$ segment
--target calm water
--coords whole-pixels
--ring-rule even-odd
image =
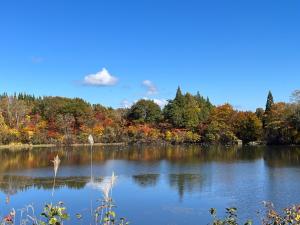
[[[222,212],[225,207],[232,206],[238,207],[242,218],[256,218],[255,222],[258,223],[256,212],[260,209],[262,200],[272,201],[278,209],[294,203],[300,203],[300,148],[294,147],[264,147],[232,148],[228,149],[216,148],[206,149],[195,146],[183,147],[165,147],[94,147],[91,168],[91,156],[89,148],[57,149],[38,149],[22,152],[14,152],[4,151],[0,152],[0,211],[2,216],[12,208],[19,209],[32,203],[37,211],[47,202],[57,202],[61,200],[65,202],[71,215],[78,213],[85,215],[82,223],[71,221],[67,224],[88,224],[90,208],[96,206],[96,200],[102,196],[100,190],[90,184],[91,177],[100,185],[102,180],[114,171],[118,176],[118,181],[113,193],[118,215],[128,218],[132,224],[146,225],[159,224],[163,225],[190,224],[206,224],[211,220],[208,211],[212,206]],[[51,196],[53,170],[51,161],[57,153],[62,161],[58,173],[54,197]]]

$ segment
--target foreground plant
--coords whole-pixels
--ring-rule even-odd
[[[14,209],[8,214],[8,215],[4,217],[1,223],[1,225],[10,224],[14,224],[16,213]]]
[[[66,208],[62,202],[60,202],[56,205],[50,204],[46,204],[43,209],[43,212],[38,216],[35,215],[35,211],[32,205],[29,205],[24,208],[20,210],[20,215],[17,221],[17,218],[16,212],[14,209],[6,216],[2,219],[1,224],[2,225],[12,225],[17,224],[18,220],[20,225],[63,225],[65,220],[69,219],[69,216],[66,211]]]
[[[92,188],[100,189],[102,193],[102,198],[97,202],[101,203],[96,208],[91,214],[93,218],[92,219],[95,225],[110,225],[121,224],[119,225],[127,224],[124,218],[117,220],[115,211],[113,210],[115,207],[112,196],[113,196],[113,189],[117,181],[117,177],[113,171],[111,177],[104,179],[103,183],[99,185],[100,184],[94,181],[92,174],[92,157],[93,151],[94,139],[92,135],[88,135],[88,141],[90,145],[91,151],[91,180],[90,184]],[[80,220],[82,219],[82,215],[77,213],[76,217]],[[91,211],[93,211],[92,207],[91,206]]]
[[[53,182],[52,196],[54,196],[55,184],[58,170],[59,166],[61,162],[61,161],[58,155],[56,155],[56,156],[52,162],[53,162],[54,175]]]
[[[237,208],[226,208],[226,217],[221,219],[217,217],[217,210],[213,208],[209,211],[213,219],[212,225],[236,225],[240,224],[238,223]],[[247,222],[241,224],[248,225],[252,225],[252,221],[248,220]]]
[[[262,224],[265,225],[299,225],[300,223],[300,205],[295,205],[284,209],[282,213],[278,213],[274,208],[273,204],[269,202],[264,202],[265,209],[263,213],[265,215],[262,219]]]
[[[61,202],[60,202],[56,205],[49,204],[45,205],[43,213],[41,215],[43,218],[44,219],[40,221],[38,225],[63,225],[63,222],[68,219],[69,219],[69,215],[66,212],[66,208],[65,208],[63,203]]]
[[[270,202],[263,202],[264,206],[263,210],[259,213],[261,216],[261,224],[264,225],[300,225],[300,205],[296,205],[289,207],[285,208],[282,212],[277,212],[274,207],[274,205]],[[253,225],[252,221],[248,220],[247,222],[243,223],[239,223],[238,220],[237,209],[235,208],[227,208],[226,211],[226,217],[221,219],[217,217],[217,213],[216,209],[213,208],[209,210],[213,220],[211,224],[214,225]]]
[[[116,207],[114,203],[112,198],[113,192],[113,187],[115,186],[117,179],[117,175],[116,177],[114,172],[113,172],[111,177],[108,178],[104,183],[101,188],[102,194],[102,199],[98,202],[100,202],[100,205],[96,208],[94,217],[95,223],[95,225],[121,225],[130,224],[125,220],[127,219],[123,218],[118,219],[114,210],[115,206]]]

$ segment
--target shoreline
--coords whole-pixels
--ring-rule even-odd
[[[17,143],[19,144],[0,145],[0,151],[6,150],[15,151],[30,150],[34,148],[55,148],[60,147],[58,148],[78,147],[87,147],[91,145],[87,143],[80,143],[68,145],[58,144],[60,145],[52,144],[25,144]],[[94,146],[120,146],[141,145],[148,145],[157,144],[162,145],[160,144],[175,145],[173,144],[164,142],[162,143],[138,143],[119,142],[115,143],[94,143]],[[282,146],[295,147],[300,147],[300,145],[274,145],[259,144],[255,145],[231,145],[229,146],[241,147],[245,147],[274,146],[278,147]],[[194,144],[188,143],[181,143],[179,144],[174,144],[177,145],[198,145],[203,147],[212,146],[217,146],[220,144],[214,145],[215,144],[209,145],[198,144],[192,143]],[[225,147],[227,146],[225,145],[221,145]]]
[[[90,146],[90,144],[77,144],[65,145],[47,144],[35,144],[37,145],[29,144],[11,144],[7,145],[0,145],[0,150],[26,150],[36,148],[45,148],[64,147],[79,147]],[[128,144],[124,142],[120,142],[118,143],[94,143],[94,146],[125,146]]]

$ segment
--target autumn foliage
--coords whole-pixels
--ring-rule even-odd
[[[241,139],[245,144],[256,141],[265,142],[269,144],[300,144],[300,109],[299,96],[294,96],[294,103],[275,103],[271,92],[269,92],[266,106],[266,110],[259,108],[256,112],[235,110],[230,104],[214,106],[210,101],[199,94],[193,95],[189,93],[183,94],[179,87],[175,97],[162,109],[151,100],[143,99],[137,102],[128,109],[115,109],[105,107],[99,104],[93,105],[79,98],[49,97],[36,97],[24,94],[10,96],[6,94],[0,95],[0,144],[20,143],[37,144],[62,144],[85,143],[89,134],[93,135],[96,142],[108,143],[117,142],[135,143],[140,142],[168,142],[176,144],[183,143],[235,144]]]

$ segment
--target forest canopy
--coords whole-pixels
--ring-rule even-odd
[[[239,111],[233,108],[230,104],[226,104],[217,106],[211,103],[208,97],[202,96],[199,92],[194,95],[190,93],[182,93],[180,87],[178,87],[175,97],[169,101],[163,109],[152,100],[142,99],[138,101],[129,108],[125,109],[115,109],[97,104],[91,104],[79,98],[51,97],[52,96],[38,97],[23,93],[11,95],[4,93],[0,96],[0,144],[20,143],[33,144],[62,144],[85,143],[89,134],[93,135],[96,142],[106,143],[125,142],[164,142],[177,143],[236,144],[240,139],[243,143],[262,142],[269,144],[300,144],[300,91],[296,90],[292,94],[290,103],[280,102],[275,102],[271,90],[267,96],[265,109],[259,107],[255,112],[247,111]]]

